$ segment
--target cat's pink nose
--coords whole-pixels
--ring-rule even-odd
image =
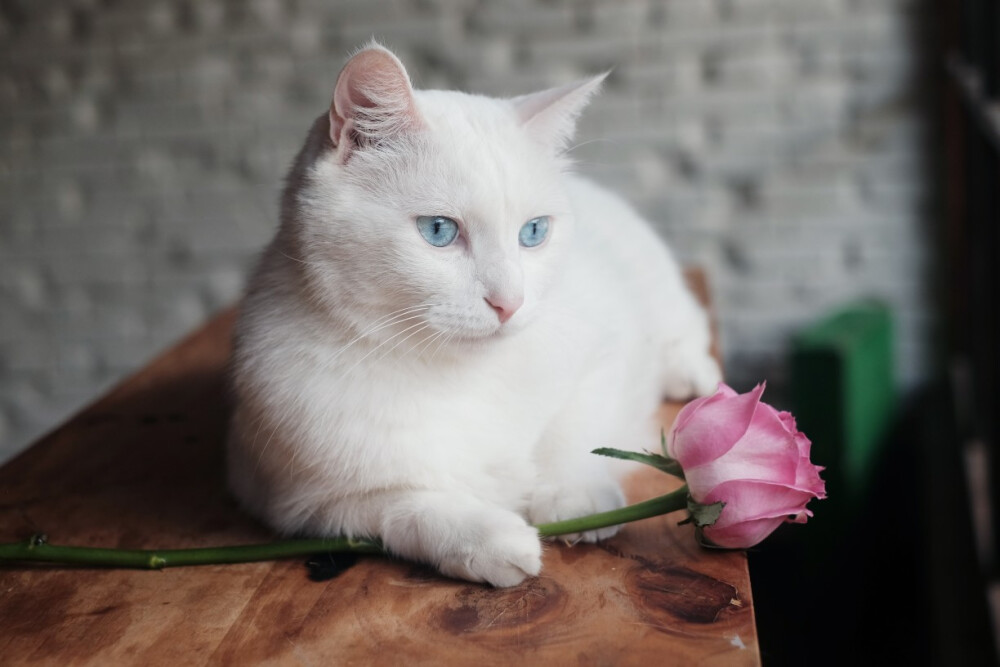
[[[523,295],[518,295],[515,297],[502,297],[498,296],[490,297],[485,297],[486,301],[495,311],[501,324],[506,323],[523,304]]]

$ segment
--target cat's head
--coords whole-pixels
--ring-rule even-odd
[[[560,270],[573,230],[572,210],[564,189],[565,149],[573,134],[576,118],[604,76],[513,99],[496,99],[450,91],[415,91],[402,64],[390,51],[373,44],[354,55],[339,75],[329,113],[319,119],[290,177],[284,205],[283,230],[309,284],[309,292],[360,332],[387,325],[371,334],[374,339],[393,337],[405,346],[428,340],[481,341],[522,329],[546,306],[546,294]]]

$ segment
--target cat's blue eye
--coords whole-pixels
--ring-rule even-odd
[[[447,246],[453,242],[458,234],[459,228],[457,222],[449,218],[441,216],[420,216],[415,220],[420,233],[427,242],[434,246],[439,247]]]
[[[549,216],[541,216],[530,220],[523,225],[519,233],[519,241],[521,246],[528,247],[533,247],[537,246],[543,242],[547,235],[549,227]]]

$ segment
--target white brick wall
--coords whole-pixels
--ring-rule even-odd
[[[0,4],[0,426],[0,460],[238,296],[248,263],[273,231],[281,177],[313,117],[325,108],[344,54],[375,35],[397,50],[421,87],[457,87],[490,94],[519,94],[615,66],[605,91],[583,119],[576,155],[584,171],[617,188],[658,223],[683,259],[705,265],[712,279],[730,379],[741,385],[766,377],[780,386],[785,341],[793,329],[850,298],[879,295],[896,306],[902,381],[912,385],[926,373],[932,323],[927,288],[930,263],[927,229],[932,200],[921,153],[927,127],[911,91],[918,71],[913,0],[322,0],[227,2],[220,0],[23,0]]]

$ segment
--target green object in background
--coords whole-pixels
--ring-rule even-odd
[[[791,364],[791,403],[799,428],[813,441],[812,460],[828,468],[824,473],[830,498],[841,498],[840,508],[853,515],[868,490],[881,447],[892,419],[896,400],[893,367],[893,328],[890,310],[884,303],[864,302],[846,307],[796,335],[792,341]]]

